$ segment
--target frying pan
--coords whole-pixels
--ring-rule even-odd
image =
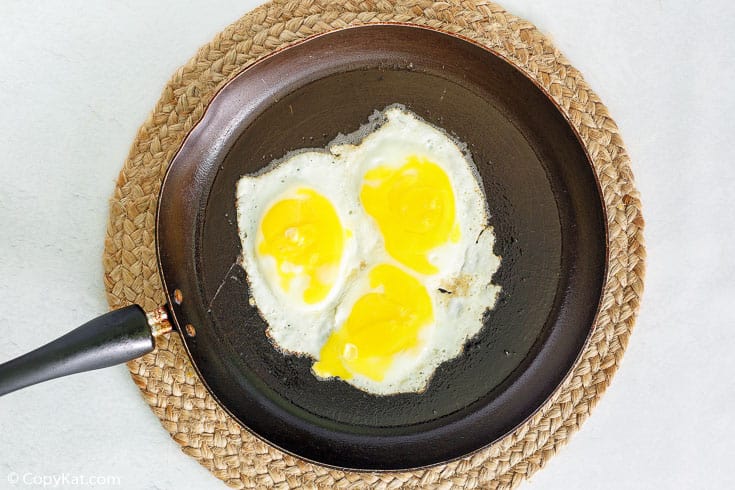
[[[154,350],[156,337],[174,331],[180,336],[196,371],[217,402],[245,428],[284,451],[321,464],[359,470],[392,470],[422,467],[452,460],[487,446],[519,426],[539,408],[569,372],[582,349],[595,320],[606,270],[606,220],[600,189],[588,157],[572,125],[545,92],[511,64],[488,49],[460,37],[417,26],[384,24],[349,28],[309,38],[266,57],[244,70],[217,94],[170,164],[160,192],[156,224],[158,263],[168,304],[148,314],[135,305],[105,314],[37,350],[0,366],[0,395],[55,377],[124,362]],[[338,134],[354,132],[374,111],[398,102],[467,144],[482,178],[496,236],[495,253],[503,258],[493,281],[503,287],[495,307],[485,315],[483,330],[466,344],[463,354],[439,367],[424,393],[373,396],[338,380],[320,381],[310,373],[310,359],[281,353],[266,339],[266,325],[250,302],[246,274],[239,262],[241,251],[236,225],[235,190],[237,180],[295,149],[324,146]]]

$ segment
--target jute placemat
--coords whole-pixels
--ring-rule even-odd
[[[154,218],[161,181],[167,167],[188,131],[199,121],[211,97],[225,83],[264,54],[307,36],[352,25],[379,22],[405,22],[425,25],[460,34],[484,44],[521,68],[554,98],[581,135],[601,183],[608,216],[609,240],[609,264],[601,312],[583,354],[561,387],[534,417],[495,445],[453,463],[414,472],[370,473],[344,472],[314,465],[286,455],[262,442],[244,430],[219,407],[196,376],[176,334],[162,341],[155,352],[128,364],[130,370],[146,401],[184,452],[197,460],[233,488],[276,486],[280,488],[364,488],[432,487],[439,488],[512,488],[543,466],[582,424],[607,387],[623,355],[639,307],[644,271],[643,219],[626,152],[616,126],[603,104],[559,51],[531,23],[513,16],[491,2],[366,1],[278,0],[255,9],[225,29],[172,76],[153,111],[139,131],[118,180],[112,201],[104,253],[105,281],[110,305],[116,308],[135,301],[150,310],[164,302],[156,261],[154,242]]]

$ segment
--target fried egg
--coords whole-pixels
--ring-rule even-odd
[[[358,200],[348,198],[340,189],[346,177],[344,167],[324,152],[300,152],[281,162],[276,162],[261,173],[242,177],[238,183],[237,209],[239,234],[242,242],[242,263],[247,273],[252,303],[256,304],[261,315],[268,323],[268,335],[279,348],[292,353],[310,353],[319,351],[333,322],[332,317],[346,280],[353,272],[357,258],[354,228],[361,224],[353,218]]]
[[[369,393],[381,395],[424,391],[438,365],[460,354],[466,341],[481,331],[484,312],[493,307],[500,288],[491,282],[501,260],[493,254],[494,236],[480,178],[468,152],[451,137],[401,106],[389,106],[356,133],[339,137],[324,149],[292,152],[257,174],[242,177],[237,188],[238,225],[243,248],[242,260],[250,285],[251,298],[268,325],[267,333],[276,347],[284,351],[313,358],[313,374],[323,380],[339,379]]]

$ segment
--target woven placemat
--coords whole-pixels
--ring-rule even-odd
[[[105,283],[112,308],[135,302],[150,310],[165,302],[156,262],[154,242],[154,218],[161,181],[167,167],[188,131],[200,120],[207,105],[217,90],[244,68],[274,50],[311,35],[354,25],[378,22],[404,22],[425,25],[460,34],[488,46],[528,74],[553,97],[580,134],[601,183],[608,218],[609,240],[609,266],[601,309],[594,330],[574,370],[543,408],[515,432],[488,448],[450,464],[412,472],[368,473],[344,472],[311,464],[280,452],[245,431],[219,407],[196,376],[177,334],[161,340],[156,351],[128,364],[130,370],[146,401],[184,451],[233,488],[275,486],[281,488],[364,488],[432,487],[443,488],[511,488],[542,467],[583,423],[610,382],[624,352],[639,307],[644,271],[643,219],[626,152],[616,126],[605,107],[567,60],[531,23],[513,16],[491,2],[355,1],[275,1],[254,10],[226,28],[173,75],[151,115],[141,127],[119,177],[112,201],[104,253]]]

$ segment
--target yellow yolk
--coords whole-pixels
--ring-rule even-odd
[[[262,218],[260,225],[259,255],[269,255],[275,259],[281,288],[288,293],[292,280],[299,276],[305,276],[309,281],[303,292],[303,301],[310,304],[318,303],[326,298],[336,280],[343,251],[345,233],[335,210],[330,201],[312,189],[304,187],[297,189],[294,197],[282,199],[269,208]]]
[[[460,230],[455,218],[455,198],[450,180],[442,168],[427,159],[411,156],[402,167],[379,166],[368,171],[365,175],[360,194],[361,201],[366,211],[376,222],[384,238],[386,249],[391,256],[403,264],[422,274],[435,274],[439,270],[427,259],[428,252],[450,240],[455,243],[460,240]]]
[[[369,272],[370,288],[378,291],[367,293],[356,302],[344,324],[329,336],[320,353],[320,360],[313,365],[315,373],[322,377],[336,376],[343,379],[350,379],[355,374],[361,374],[376,381],[382,381],[397,354],[410,351],[421,345],[419,334],[422,329],[433,321],[434,315],[431,300],[424,286],[415,278],[395,266],[381,263]]]

